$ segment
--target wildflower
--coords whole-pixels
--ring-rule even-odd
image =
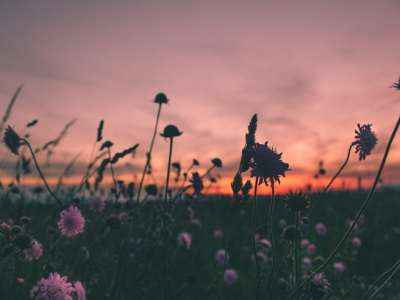
[[[261,239],[260,244],[261,242],[261,245],[265,247],[267,249],[271,249],[272,247],[272,246],[269,240],[265,239]]]
[[[155,184],[151,184],[146,186],[145,185],[145,190],[148,195],[153,196],[157,196],[158,192],[157,186]]]
[[[17,155],[19,155],[18,150],[22,143],[21,142],[19,135],[12,129],[10,125],[6,128],[4,136],[3,141],[7,148],[13,153]]]
[[[238,280],[238,276],[235,270],[231,269],[226,269],[223,276],[223,279],[226,284],[231,285]]]
[[[283,238],[289,240],[295,240],[296,238],[296,226],[292,225],[289,226],[284,229],[283,236]],[[297,236],[299,237],[301,236],[301,232],[299,228],[298,228],[297,232]]]
[[[155,98],[154,101],[155,103],[159,103],[160,105],[162,104],[166,104],[170,101],[169,100],[164,93],[158,93]]]
[[[60,221],[57,223],[58,227],[62,234],[67,236],[68,237],[74,236],[82,232],[85,222],[85,220],[81,213],[81,212],[77,207],[71,206],[70,205],[69,210],[63,210],[60,214]]]
[[[45,279],[43,278],[38,282],[39,286],[39,293],[36,299],[53,300],[70,300],[74,299],[69,295],[76,290],[74,289],[70,283],[66,283],[67,279],[67,276],[62,277],[56,272],[49,274],[49,279]]]
[[[325,296],[329,294],[330,288],[330,284],[326,278],[325,277],[324,273],[320,273],[318,274],[314,274],[313,277],[312,281],[306,286],[306,293],[309,297],[309,299],[316,300],[321,300],[325,298]]]
[[[295,213],[299,211],[305,211],[309,209],[310,205],[310,200],[307,196],[307,194],[303,194],[301,190],[300,192],[294,192],[296,193],[290,192],[287,196],[285,200],[285,207],[290,210],[290,211]]]
[[[358,237],[354,237],[352,240],[353,247],[354,246],[358,248],[361,246],[361,241]]]
[[[193,187],[194,191],[193,195],[197,196],[195,197],[199,197],[202,195],[200,191],[204,189],[204,186],[201,177],[200,177],[198,172],[192,172],[193,179],[188,181],[192,182]]]
[[[315,225],[315,229],[318,234],[318,235],[323,236],[325,236],[327,234],[327,230],[326,226],[322,223],[317,223],[319,224]]]
[[[308,244],[307,251],[309,254],[314,254],[316,252],[316,248],[315,244],[310,244],[309,246]]]
[[[107,217],[106,222],[107,227],[108,227],[113,230],[116,230],[121,228],[121,221],[119,217],[115,215],[110,215],[112,216]]]
[[[216,230],[215,232],[214,230],[213,237],[218,239],[222,237],[222,231],[220,230]]]
[[[370,155],[372,150],[374,149],[376,145],[378,140],[375,134],[371,129],[372,124],[364,125],[360,128],[360,124],[357,124],[359,131],[355,130],[356,136],[355,135],[356,141],[352,143],[352,145],[356,145],[356,150],[355,154],[359,152],[359,160],[365,160],[366,156]]]
[[[300,243],[301,248],[305,248],[306,247],[310,244],[310,241],[307,239],[302,239]]]
[[[190,234],[186,232],[182,232],[178,235],[177,240],[179,244],[183,244],[184,243],[186,245],[187,249],[190,249],[192,237],[191,234]]]
[[[310,259],[311,258],[305,257],[302,260],[302,264],[303,268],[307,271],[312,269],[312,263]]]
[[[257,259],[259,263],[266,263],[267,261],[267,256],[265,254],[261,252],[257,252]],[[250,257],[253,262],[256,263],[256,259],[254,254],[252,254],[251,257]]]
[[[160,135],[165,138],[171,138],[180,136],[183,132],[180,132],[178,129],[175,125],[167,125],[164,129],[163,133],[161,134]]]
[[[345,267],[343,263],[339,262],[335,263],[334,263],[333,267],[334,271],[334,274],[337,275],[342,275],[345,270]]]
[[[225,250],[221,249],[217,251],[215,255],[215,259],[219,262],[224,264],[225,258],[226,255],[226,259],[228,262],[230,257],[229,254],[227,254]]]
[[[19,277],[15,280],[17,280],[17,282],[21,284],[24,283],[25,280],[22,278]]]
[[[215,158],[211,160],[212,163],[215,167],[222,168],[222,163],[221,159],[217,158]]]
[[[190,221],[191,225],[192,225],[197,228],[200,229],[202,228],[202,222],[201,224],[200,220],[196,219],[193,219]]]
[[[104,209],[105,205],[104,201],[103,200],[100,196],[95,196],[91,198],[90,205],[90,209],[96,212],[100,212]]]
[[[135,254],[133,253],[129,253],[128,258],[129,256],[129,261],[132,262],[133,262],[134,258],[135,258]]]
[[[12,242],[13,245],[18,248],[22,250],[25,250],[30,248],[33,247],[33,246],[35,242],[29,234],[21,233],[17,235],[16,235]]]
[[[36,241],[35,241],[33,246],[31,248],[24,250],[25,257],[29,260],[37,260],[41,257],[43,253],[43,249],[42,244]]]
[[[398,90],[400,90],[400,76],[397,83],[396,82],[392,84],[393,85],[388,87],[390,88],[394,88]]]
[[[86,300],[86,294],[85,290],[82,285],[80,281],[75,281],[74,284],[75,292],[77,296],[77,300]]]
[[[276,180],[279,184],[280,182],[279,176],[285,177],[285,172],[289,170],[289,164],[285,163],[281,160],[282,153],[278,154],[275,149],[268,147],[267,142],[263,145],[256,142],[253,146],[247,148],[249,153],[251,156],[251,160],[249,164],[252,169],[251,172],[251,177],[259,177],[259,182],[255,184],[262,184],[263,182],[268,186],[267,179],[273,185]]]

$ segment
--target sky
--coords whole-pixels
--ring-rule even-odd
[[[352,153],[347,165],[332,187],[356,188],[358,176],[362,176],[362,188],[369,188],[376,175],[389,139],[400,113],[400,91],[388,87],[398,80],[400,73],[399,53],[400,45],[400,2],[395,0],[368,1],[221,1],[46,1],[0,1],[0,116],[4,115],[11,98],[18,87],[23,85],[6,124],[12,126],[20,135],[29,134],[29,142],[35,150],[57,137],[67,123],[75,121],[53,152],[44,173],[49,182],[54,183],[74,157],[79,155],[65,183],[78,182],[84,174],[90,158],[100,120],[104,120],[103,140],[94,146],[96,156],[103,141],[113,141],[112,153],[120,152],[139,143],[135,156],[127,156],[114,167],[117,179],[139,182],[153,134],[158,107],[153,101],[158,92],[165,93],[170,102],[162,107],[157,133],[161,133],[168,124],[176,125],[183,134],[173,142],[172,161],[180,163],[184,173],[196,158],[201,165],[192,169],[202,175],[212,166],[211,159],[222,159],[223,168],[212,170],[211,175],[218,180],[211,191],[229,193],[231,182],[238,168],[248,124],[254,113],[258,115],[257,142],[273,146],[291,168],[276,189],[281,193],[311,185],[316,189],[324,187],[345,161],[349,146],[355,139],[357,124],[371,124],[379,140],[376,148],[365,161],[358,161],[358,154]],[[168,162],[169,143],[157,134],[152,155],[152,170],[154,177],[146,176],[145,184],[165,185]],[[394,140],[382,177],[382,185],[399,185],[400,142],[398,137]],[[1,177],[3,184],[11,182],[17,157],[0,145]],[[32,173],[21,181],[26,184],[38,184],[38,174],[32,166]],[[327,174],[314,179],[320,160]],[[38,165],[45,165],[46,151],[37,152]],[[110,186],[110,169],[106,169],[104,187]],[[37,125],[26,129],[26,123],[38,119]],[[270,188],[261,187],[259,193],[270,193]],[[253,179],[248,172],[243,174],[244,180]]]

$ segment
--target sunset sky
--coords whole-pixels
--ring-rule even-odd
[[[153,101],[157,93],[164,92],[171,101],[162,107],[158,133],[168,124],[175,124],[184,133],[174,140],[172,161],[181,163],[183,173],[196,158],[201,164],[194,171],[204,174],[215,157],[222,159],[223,169],[213,169],[212,176],[218,176],[219,192],[229,192],[229,184],[237,170],[248,124],[253,114],[258,113],[257,141],[275,147],[292,169],[282,181],[278,192],[302,188],[308,184],[321,187],[329,181],[344,162],[349,146],[354,140],[357,124],[371,124],[379,140],[377,147],[365,161],[358,161],[358,155],[352,153],[348,164],[333,186],[339,188],[345,178],[346,187],[357,187],[357,176],[362,175],[364,188],[368,188],[376,174],[388,141],[400,113],[400,91],[388,87],[398,80],[400,73],[400,1],[370,1],[156,1],[0,1],[0,118],[4,115],[9,102],[18,86],[24,84],[7,121],[20,135],[30,133],[29,141],[34,149],[57,137],[67,123],[76,119],[65,137],[55,149],[50,161],[51,167],[43,171],[52,183],[62,174],[65,167],[77,154],[81,153],[71,173],[71,180],[81,179],[88,163],[100,120],[104,120],[103,141],[113,141],[112,153],[119,152],[140,143],[135,157],[126,157],[116,165],[117,178],[139,183],[154,129],[158,106]],[[167,168],[169,144],[158,134],[154,145],[152,167],[158,186],[164,186]],[[396,136],[382,176],[384,185],[399,185],[400,137]],[[9,183],[17,157],[0,145],[0,158],[2,167],[0,180],[4,184]],[[328,174],[317,180],[313,179],[321,159]],[[32,170],[31,180],[24,179],[25,183],[38,182],[37,172]],[[24,127],[35,118],[39,123],[31,128]],[[44,164],[45,152],[39,152],[39,164]],[[153,183],[152,177],[146,177],[145,184]],[[251,178],[246,172],[243,179]]]

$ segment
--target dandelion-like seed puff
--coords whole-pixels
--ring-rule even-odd
[[[266,186],[268,186],[268,179],[273,187],[275,181],[280,182],[279,176],[285,177],[285,172],[289,170],[289,164],[285,163],[281,160],[282,153],[278,154],[275,149],[268,147],[267,142],[263,145],[256,142],[253,146],[246,148],[251,156],[251,160],[249,164],[251,168],[251,177],[259,177],[259,181],[255,184],[259,184],[265,183]]]
[[[372,150],[374,149],[376,145],[378,140],[375,134],[371,129],[372,124],[371,124],[360,126],[360,124],[357,124],[359,131],[355,130],[356,136],[355,135],[356,141],[352,143],[354,144],[352,145],[356,145],[356,150],[355,154],[359,152],[359,160],[365,160],[366,156],[370,155]]]

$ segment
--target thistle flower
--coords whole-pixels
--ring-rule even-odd
[[[82,232],[85,222],[85,220],[81,213],[81,212],[77,207],[71,206],[70,205],[69,210],[63,210],[60,214],[60,221],[57,223],[58,227],[62,234],[67,236],[68,237],[74,236]]]
[[[74,284],[75,292],[77,296],[77,300],[86,300],[86,294],[85,290],[80,281],[75,281]]]
[[[3,140],[4,143],[9,150],[16,155],[19,155],[18,151],[20,146],[22,145],[22,143],[18,134],[12,129],[10,125],[6,128]]]
[[[90,209],[96,212],[100,212],[104,209],[105,205],[104,201],[103,200],[100,196],[95,196],[91,198],[90,205]]]
[[[225,250],[221,249],[217,251],[215,255],[215,259],[219,262],[224,264],[225,258],[226,255],[226,259],[228,262],[230,257],[229,254],[227,254]]]
[[[194,191],[193,195],[197,197],[201,197],[202,196],[201,191],[202,189],[203,191],[204,187],[201,177],[200,177],[198,172],[192,172],[192,180],[188,180],[192,183]]]
[[[279,176],[285,177],[285,172],[289,170],[289,164],[285,163],[281,160],[282,153],[278,154],[275,149],[268,147],[267,142],[263,145],[256,142],[253,146],[246,148],[251,156],[251,160],[249,164],[251,168],[251,177],[259,177],[259,181],[255,184],[259,184],[265,183],[266,187],[268,185],[267,181],[268,179],[273,186],[275,181],[280,182]]]
[[[235,270],[231,269],[226,269],[223,276],[223,279],[226,284],[231,285],[238,280],[238,276]]]
[[[372,150],[374,149],[376,145],[378,140],[375,134],[371,129],[372,124],[371,124],[360,126],[360,124],[357,124],[359,131],[355,130],[356,136],[355,135],[356,141],[352,143],[352,145],[356,145],[356,150],[355,154],[359,152],[359,160],[365,160],[366,156],[370,155]]]
[[[397,83],[396,82],[392,84],[393,85],[388,87],[390,88],[394,88],[398,90],[400,90],[400,76]]]
[[[285,207],[291,211],[291,212],[295,213],[299,211],[305,211],[309,209],[310,205],[310,200],[307,196],[307,194],[303,194],[301,190],[300,192],[294,192],[296,193],[290,192],[287,196],[285,200]]]
[[[192,237],[191,234],[190,234],[186,232],[182,232],[178,235],[177,240],[179,244],[185,244],[188,250],[189,249],[190,249]]]
[[[43,253],[43,249],[42,244],[36,241],[35,241],[33,246],[31,248],[24,250],[25,257],[29,260],[31,261],[33,260],[37,260],[41,257]]]
[[[309,299],[316,300],[320,300],[324,299],[326,295],[328,295],[331,289],[329,288],[330,284],[326,278],[325,277],[324,273],[320,273],[318,274],[314,274],[313,277],[312,281],[306,286],[306,293],[309,297]]]
[[[38,282],[39,288],[39,293],[36,299],[53,300],[70,300],[74,299],[69,295],[76,290],[74,289],[70,283],[66,283],[67,279],[67,276],[62,277],[56,272],[50,274],[48,279],[43,278]]]

